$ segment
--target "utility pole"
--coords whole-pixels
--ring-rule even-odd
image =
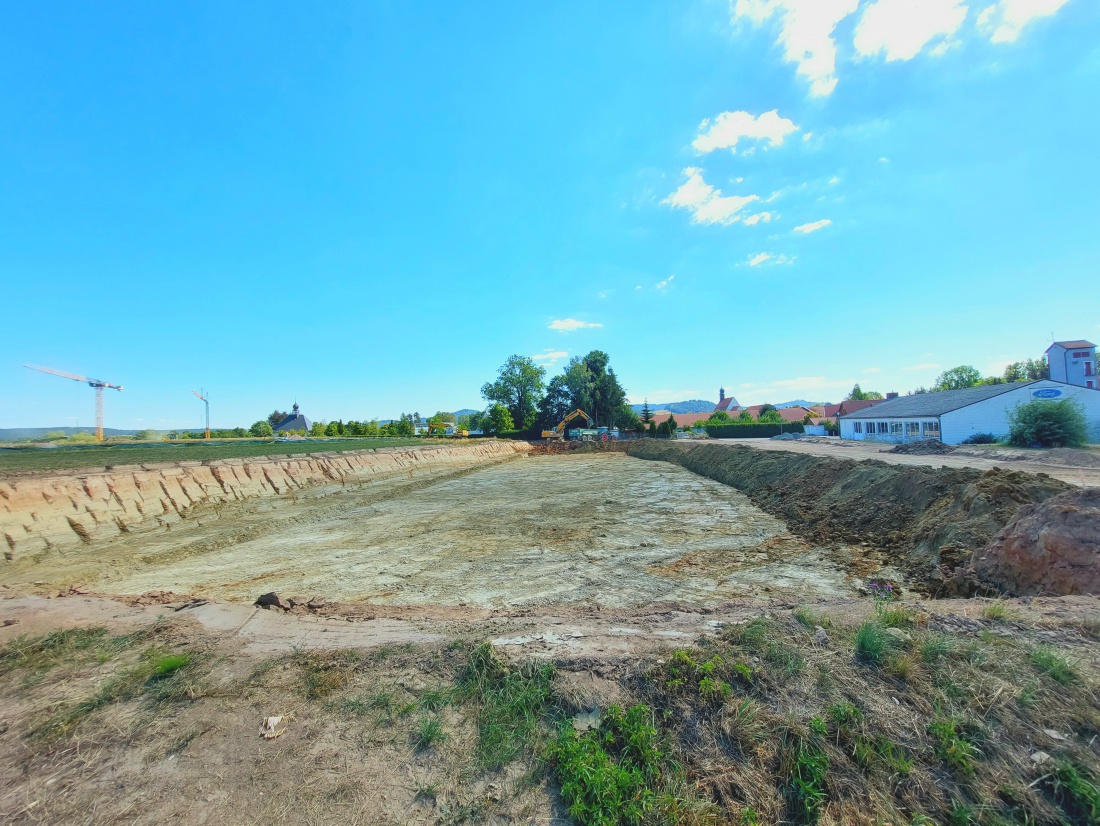
[[[199,391],[192,390],[193,394],[195,395],[203,401],[205,405],[205,439],[210,440],[209,400],[209,393],[203,390]]]

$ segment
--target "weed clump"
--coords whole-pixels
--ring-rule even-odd
[[[1071,819],[1075,823],[1100,823],[1100,786],[1075,765],[1067,761],[1058,761],[1047,783],[1046,790]]]
[[[941,718],[929,723],[928,732],[934,739],[934,745],[937,756],[953,769],[961,774],[968,775],[974,773],[974,761],[979,755],[979,750],[959,729],[955,720]]]
[[[873,622],[867,622],[862,624],[858,630],[855,641],[855,649],[857,657],[864,662],[874,665],[880,665],[886,657],[887,649],[887,637],[881,626]]]
[[[808,733],[804,734],[789,730],[787,736],[788,740],[784,755],[786,784],[785,793],[790,814],[798,824],[816,824],[826,801],[826,779],[830,764],[823,743],[827,731],[824,719],[817,716],[810,721]]]
[[[554,669],[549,665],[527,665],[514,671],[507,668],[494,653],[489,643],[483,643],[472,651],[459,680],[459,694],[465,698],[473,697],[479,704],[476,761],[481,768],[498,769],[529,748],[549,700]]]
[[[1031,653],[1031,661],[1035,668],[1061,685],[1068,685],[1077,679],[1077,675],[1067,659],[1057,653],[1051,646],[1041,645],[1034,648]]]

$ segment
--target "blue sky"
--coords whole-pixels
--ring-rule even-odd
[[[512,352],[535,356],[554,373],[570,355],[605,349],[633,401],[715,398],[720,384],[744,402],[840,399],[856,380],[873,389],[906,391],[963,362],[998,373],[1005,362],[1041,354],[1051,340],[1100,336],[1095,279],[1100,266],[1100,4],[1085,0],[746,0],[675,3],[624,2],[543,4],[345,3],[8,4],[0,14],[0,300],[4,303],[1,426],[92,424],[92,391],[24,368],[30,362],[122,383],[107,399],[108,427],[198,426],[202,410],[190,389],[209,389],[214,427],[245,425],[297,400],[312,419],[346,419],[482,406],[479,389]]]

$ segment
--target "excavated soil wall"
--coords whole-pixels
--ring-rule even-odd
[[[1072,487],[1050,477],[996,469],[985,472],[967,469],[893,465],[877,461],[856,461],[790,453],[758,451],[742,445],[672,443],[648,440],[623,444],[620,449],[637,458],[671,462],[742,491],[762,510],[785,521],[792,531],[816,543],[838,542],[869,545],[888,552],[893,562],[911,577],[911,582],[934,594],[954,593],[962,586],[954,571],[983,549],[1024,505],[1038,504]],[[1015,584],[1001,580],[990,586],[1012,592]]]
[[[50,550],[62,550],[113,538],[123,534],[169,528],[195,512],[216,512],[217,505],[308,493],[312,494],[400,479],[415,479],[515,457],[531,450],[525,442],[479,442],[464,444],[301,455],[154,464],[113,468],[100,472],[0,481],[0,531],[5,541],[5,558],[12,561]]]

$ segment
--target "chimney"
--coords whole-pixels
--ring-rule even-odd
[[[886,400],[890,400],[893,399],[898,398],[899,394],[898,392],[888,392],[886,395]]]

